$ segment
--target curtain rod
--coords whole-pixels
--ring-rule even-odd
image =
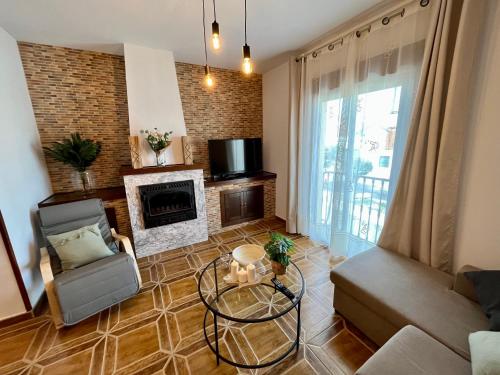
[[[347,33],[342,36],[323,44],[297,56],[295,60],[297,63],[301,59],[309,55],[313,55],[315,58],[323,48],[327,47],[330,51],[334,49],[335,45],[339,44],[342,45],[345,38],[353,34],[353,33],[359,38],[365,32],[370,32],[373,24],[379,21],[384,25],[388,25],[392,19],[398,16],[403,17],[405,13],[405,6],[402,9],[395,11],[390,14],[383,17],[377,19],[377,18],[354,31]],[[421,7],[425,7],[430,4],[430,0],[420,0],[419,2]]]

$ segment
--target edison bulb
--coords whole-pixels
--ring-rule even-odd
[[[220,48],[221,44],[220,39],[218,34],[214,33],[212,36],[212,45],[215,50],[221,49]]]
[[[211,75],[209,74],[207,74],[205,78],[205,83],[207,87],[212,87],[214,85],[214,81]]]
[[[242,69],[245,74],[251,74],[253,69],[252,67],[252,63],[249,57],[243,59]]]

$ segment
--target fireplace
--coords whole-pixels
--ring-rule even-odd
[[[196,219],[197,215],[193,180],[188,180],[184,181],[179,181],[139,186],[139,190],[142,206],[144,222],[144,228],[147,229],[179,222]]]

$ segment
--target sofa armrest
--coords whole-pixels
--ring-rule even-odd
[[[139,269],[137,263],[135,255],[130,241],[128,237],[118,234],[114,228],[111,228],[112,237],[121,244],[120,248],[123,248],[128,255],[132,258],[134,262],[134,266],[137,276],[140,288],[141,286],[142,288],[142,281]]]
[[[47,248],[44,247],[40,249],[41,255],[40,266],[40,270],[44,284],[48,302],[51,313],[56,329],[60,328],[64,325],[62,319],[61,312],[54,285],[54,277],[51,266],[50,257]]]
[[[477,296],[473,285],[471,281],[465,276],[465,272],[480,271],[481,269],[469,265],[465,265],[458,271],[455,277],[454,285],[453,286],[453,290],[467,298],[475,302],[478,302]]]

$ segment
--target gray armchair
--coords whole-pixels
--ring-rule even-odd
[[[131,244],[127,237],[119,235],[109,226],[102,201],[97,198],[46,207],[41,208],[38,213],[42,237],[44,246],[41,250],[41,257],[40,268],[45,287],[52,316],[57,329],[67,325],[73,325],[102,310],[131,297],[139,291],[141,286],[141,278]],[[99,222],[99,228],[107,245],[116,254],[69,271],[62,272],[60,261],[54,249],[47,240],[47,236],[70,231]]]

